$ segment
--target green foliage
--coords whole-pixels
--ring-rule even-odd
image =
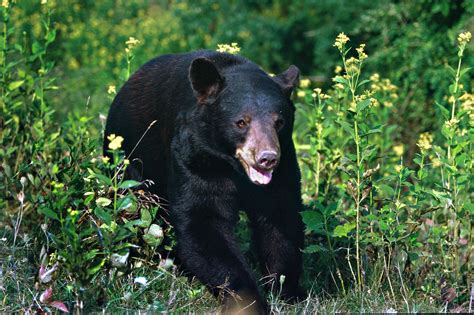
[[[310,81],[302,81],[298,95],[301,102],[298,106],[305,110],[306,130],[296,136],[299,148],[305,151],[302,161],[305,198],[311,202],[302,214],[308,233],[325,236],[318,242],[310,241],[306,251],[319,254],[329,247],[338,281],[333,276],[334,285],[346,293],[344,271],[361,292],[368,286],[372,291],[389,289],[395,299],[395,291],[409,297],[422,291],[434,295],[442,281],[444,289],[458,292],[459,301],[467,300],[469,287],[472,282],[470,254],[472,223],[472,193],[469,178],[472,174],[472,95],[461,88],[460,82],[469,69],[461,66],[470,32],[458,36],[458,67],[453,73],[449,95],[450,113],[445,110],[439,119],[446,121],[435,139],[431,133],[423,133],[417,143],[419,150],[412,163],[417,167],[408,168],[402,157],[405,144],[393,144],[393,134],[399,128],[391,123],[399,89],[388,80],[373,74],[369,80],[360,80],[362,65],[367,57],[363,45],[356,49],[358,57],[348,57],[351,49],[345,48],[349,38],[343,34],[338,35],[335,45],[342,55],[342,67],[338,66],[333,88],[325,95],[319,87],[310,92]],[[345,248],[346,267],[335,259],[337,252]],[[453,297],[443,299],[449,303]],[[399,287],[394,287],[393,283],[399,283]]]

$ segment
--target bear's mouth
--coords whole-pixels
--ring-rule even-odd
[[[243,157],[239,154],[236,154],[237,157],[241,163],[247,175],[251,181],[255,184],[261,185],[265,185],[269,184],[272,178],[272,176],[273,170],[263,170],[255,168],[250,165],[250,163],[247,163]]]

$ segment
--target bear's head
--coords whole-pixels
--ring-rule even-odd
[[[268,185],[271,181],[273,171],[277,168],[282,154],[281,149],[291,144],[291,137],[293,126],[295,108],[290,99],[293,90],[298,83],[299,71],[297,67],[291,66],[283,73],[274,77],[270,76],[253,63],[247,62],[219,68],[216,63],[204,57],[200,57],[192,61],[189,71],[189,78],[197,100],[201,120],[206,122],[201,124],[202,130],[218,155],[233,163],[236,168],[243,169],[252,182],[259,185]]]

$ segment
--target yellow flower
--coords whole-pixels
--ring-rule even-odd
[[[402,156],[404,152],[404,145],[402,144],[398,144],[400,145],[397,145],[392,148],[396,155],[398,156]]]
[[[311,82],[309,79],[304,79],[300,80],[300,87],[305,88],[309,87],[309,86]]]
[[[358,47],[360,48],[356,48],[357,54],[358,52],[359,60],[362,61],[368,57],[366,53],[364,51],[365,46],[367,45],[364,44],[362,44]]]
[[[344,85],[340,83],[336,83],[334,86],[335,89],[342,89],[340,90],[344,89]]]
[[[386,101],[383,103],[385,107],[389,108],[393,107],[393,103],[388,101]]]
[[[103,156],[102,158],[102,162],[105,164],[107,164],[109,162],[110,158],[107,156]]]
[[[370,76],[370,80],[374,82],[378,82],[380,79],[380,75],[377,73],[375,73]]]
[[[42,5],[47,4],[47,0],[41,0],[41,3]]]
[[[442,164],[440,159],[438,158],[433,158],[432,160],[432,164],[433,168],[437,168],[441,166]]]
[[[72,208],[68,208],[67,211],[70,216],[74,217],[78,215],[79,213],[79,211],[77,210],[73,210]]]
[[[313,91],[317,94],[321,94],[322,90],[319,88],[314,88]]]
[[[457,127],[456,126],[459,122],[459,120],[455,118],[454,118],[450,120],[445,122],[446,127],[450,129],[453,128]]]
[[[112,134],[107,137],[109,141],[108,148],[112,150],[116,150],[120,149],[124,138],[120,136],[116,136],[115,134]]]
[[[116,86],[114,85],[110,85],[108,88],[107,93],[110,95],[115,95],[117,93],[116,90]]]
[[[129,37],[129,38],[125,43],[129,49],[130,49],[138,45],[140,42],[139,40],[133,37]]]
[[[352,57],[346,60],[346,70],[348,74],[353,74],[358,72],[359,60],[353,57]]]
[[[432,148],[433,136],[433,135],[427,132],[421,134],[417,143],[417,145],[423,153]]]
[[[395,171],[398,173],[400,173],[402,169],[402,165],[398,164],[394,166]]]
[[[8,8],[9,6],[9,0],[2,0],[1,6],[5,8]]]
[[[306,94],[305,91],[299,90],[297,92],[297,96],[301,98],[305,97]]]
[[[329,95],[322,93],[320,95],[321,100],[322,99],[330,99],[331,97]]]
[[[218,45],[217,51],[219,52],[233,54],[237,54],[239,53],[241,49],[238,45],[237,43],[231,43],[230,45],[228,44],[218,44],[217,47]]]
[[[464,46],[471,40],[472,36],[473,35],[469,32],[463,32],[465,33],[460,33],[457,40],[458,40],[460,46]]]
[[[130,160],[128,159],[124,159],[123,164],[125,165],[129,165],[130,164]]]
[[[336,73],[334,74],[338,74],[341,73],[342,69],[342,67],[338,65],[337,67],[336,65],[334,72]]]
[[[378,100],[374,98],[370,98],[370,107],[377,107],[379,104]]]
[[[335,42],[333,46],[338,48],[338,50],[342,52],[345,45],[350,39],[342,32],[336,38]]]

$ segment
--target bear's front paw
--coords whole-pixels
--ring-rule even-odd
[[[219,310],[219,314],[268,314],[268,307],[267,303],[263,301],[260,297],[258,293],[253,293],[245,291],[240,291],[237,293],[232,293],[228,294],[224,297],[222,305]]]

